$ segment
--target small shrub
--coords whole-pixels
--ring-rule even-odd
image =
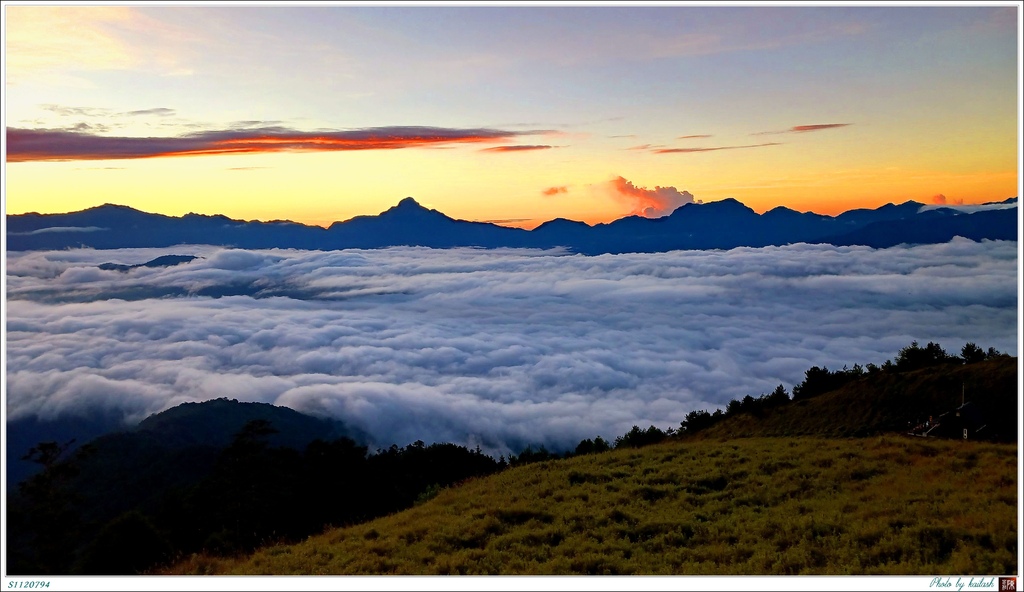
[[[545,523],[551,523],[555,517],[550,514],[545,512],[519,508],[514,509],[498,509],[495,514],[499,521],[512,525],[522,525],[532,520],[536,520]]]
[[[675,492],[668,488],[661,487],[657,488],[648,486],[644,486],[636,490],[636,494],[642,499],[648,502],[655,502],[669,496],[673,496]]]
[[[611,477],[607,475],[582,472],[574,470],[568,474],[568,480],[570,485],[576,485],[584,483],[604,483],[610,481]]]

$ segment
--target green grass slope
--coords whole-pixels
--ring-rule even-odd
[[[933,574],[1017,574],[1017,445],[890,435],[855,439],[804,437],[674,440],[640,449],[618,449],[610,452],[522,466],[441,491],[436,497],[411,509],[356,526],[331,530],[295,545],[265,547],[254,555],[234,560],[195,555],[164,572],[182,574]]]

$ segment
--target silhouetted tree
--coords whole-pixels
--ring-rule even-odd
[[[901,349],[896,357],[895,364],[897,370],[902,372],[916,370],[932,366],[941,363],[949,361],[951,358],[939,344],[930,341],[924,348],[920,347],[917,341],[913,341],[910,345]]]
[[[655,426],[651,425],[645,430],[634,425],[629,432],[615,439],[614,447],[617,449],[622,448],[637,448],[657,443],[667,438],[668,434]]]
[[[592,440],[588,439],[582,440],[577,446],[573,454],[579,455],[598,453],[607,451],[611,449],[610,445],[602,438],[599,436]]]
[[[303,489],[306,493],[305,506],[309,515],[308,524],[322,528],[330,525],[339,526],[363,520],[371,515],[372,494],[367,482],[369,471],[367,456],[367,447],[359,445],[350,438],[344,437],[329,441],[315,440],[306,447],[302,457]]]
[[[528,445],[518,456],[510,455],[509,462],[509,466],[515,466],[551,460],[556,460],[560,458],[558,454],[549,451],[542,445],[535,451],[532,446]]]
[[[793,400],[796,401],[812,398],[832,390],[837,387],[837,381],[834,374],[825,367],[814,366],[805,371],[805,378],[803,382],[794,386],[793,391]]]
[[[961,348],[961,357],[965,364],[971,364],[983,361],[987,358],[984,350],[972,342],[968,342]]]
[[[189,517],[199,531],[195,535],[201,539],[200,548],[217,553],[232,553],[250,550],[264,543],[295,536],[313,527],[304,521],[303,504],[297,503],[302,497],[302,464],[299,452],[289,448],[271,448],[266,440],[277,431],[266,420],[258,419],[246,423],[220,455],[212,472],[196,489],[191,503],[193,515]]]
[[[109,575],[140,574],[154,565],[170,558],[172,550],[168,541],[139,510],[130,510],[103,526],[84,550],[82,558],[78,561],[73,572],[91,575]]]
[[[680,425],[679,433],[684,435],[695,433],[712,426],[717,420],[716,416],[705,410],[693,410],[686,415]],[[716,410],[717,418],[722,416],[721,410]]]
[[[781,406],[790,402],[790,397],[784,385],[780,384],[769,394],[762,397],[765,406],[769,408]]]
[[[70,481],[77,475],[78,469],[71,459],[66,459],[65,455],[75,441],[71,440],[62,444],[52,441],[41,442],[32,448],[21,458],[42,465],[43,470],[20,484],[15,499],[9,500],[7,516],[9,563],[10,572],[16,574],[43,573],[64,574],[69,572],[74,550],[82,525],[77,505],[78,497],[68,487]],[[87,448],[79,453],[83,455],[89,453]]]
[[[756,400],[750,395],[745,395],[740,404],[740,411],[743,413],[758,414],[759,410]]]

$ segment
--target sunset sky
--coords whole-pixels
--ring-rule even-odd
[[[317,225],[383,211],[408,195],[455,218],[529,226],[558,217],[601,223],[633,213],[663,215],[681,203],[735,198],[760,212],[779,206],[827,214],[909,200],[927,203],[973,204],[1015,197],[1019,186],[1019,2],[987,7],[929,7],[537,6],[385,7],[343,6],[24,6],[5,4],[5,213],[74,211],[111,202],[175,216],[195,212],[245,219],[289,219]]]

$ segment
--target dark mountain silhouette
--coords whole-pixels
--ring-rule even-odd
[[[134,427],[126,427],[121,420],[109,417],[86,418],[78,417],[48,421],[31,417],[8,422],[7,465],[7,483],[10,488],[41,468],[22,458],[31,447],[42,441],[51,440],[63,444],[74,440],[68,451],[72,451],[89,441],[103,449],[115,447],[142,452],[156,450],[165,453],[192,448],[221,448],[229,444],[233,435],[251,420],[270,421],[278,431],[267,440],[272,445],[302,450],[310,442],[316,439],[330,440],[340,437],[348,437],[360,441],[368,441],[368,435],[339,421],[312,417],[287,408],[260,403],[250,403],[224,399],[195,403],[185,403],[149,417]]]
[[[6,463],[7,487],[11,488],[41,469],[39,465],[23,458],[32,447],[43,441],[53,441],[62,445],[69,444],[69,451],[88,441],[116,429],[124,429],[123,420],[98,414],[98,416],[74,416],[70,415],[54,419],[40,419],[34,415],[7,421],[6,426],[7,437],[5,453]]]
[[[367,435],[357,431],[336,420],[323,419],[300,413],[289,408],[254,402],[242,402],[222,398],[201,402],[185,403],[148,417],[129,433],[142,434],[156,439],[167,447],[202,446],[223,447],[230,443],[232,436],[250,421],[261,420],[272,423],[277,432],[268,438],[269,445],[301,449],[314,439],[332,439],[345,436],[362,441],[367,440]]]
[[[851,210],[835,217],[799,212],[781,206],[761,215],[734,199],[682,206],[666,217],[652,219],[632,216],[593,226],[560,218],[547,222],[530,231],[487,223],[453,219],[436,210],[423,207],[411,198],[407,198],[377,216],[359,216],[324,228],[285,221],[236,221],[221,215],[188,214],[180,218],[146,213],[123,206],[107,205],[67,214],[25,214],[8,216],[7,248],[14,251],[84,247],[103,249],[134,247],[165,247],[183,244],[208,244],[244,248],[287,248],[310,249],[378,248],[392,246],[420,246],[438,248],[469,246],[492,248],[502,247],[565,248],[584,254],[635,252],[660,252],[683,249],[727,249],[741,246],[756,247],[804,242],[885,247],[903,243],[944,243],[956,235],[974,239],[1017,240],[1017,197],[1005,201],[1015,207],[964,213],[951,208],[924,209],[924,204],[912,201],[869,209]]]
[[[14,573],[134,574],[167,560],[203,550],[234,554],[277,540],[297,541],[330,526],[359,522],[398,511],[468,478],[493,473],[503,466],[478,450],[445,443],[426,445],[420,440],[403,448],[393,446],[368,455],[368,449],[345,433],[344,425],[271,405],[220,399],[198,403],[187,403],[147,418],[134,429],[111,433],[92,440],[73,452],[61,451],[62,445],[41,442],[32,456],[46,468],[8,491],[11,520],[8,531],[12,549],[8,557]]]
[[[153,259],[144,263],[131,265],[111,263],[103,263],[98,266],[100,269],[126,272],[132,269],[143,267],[155,268],[156,267],[168,267],[190,262],[199,257],[190,255],[165,255]]]
[[[930,244],[949,242],[955,235],[974,240],[990,239],[995,240],[1017,240],[1018,232],[1017,209],[991,210],[981,211],[965,216],[950,214],[948,210],[943,209],[926,212],[915,217],[879,221],[856,229],[844,234],[829,237],[828,242],[835,245],[861,245],[865,244],[881,248],[888,247],[903,243]]]
[[[330,236],[328,243],[334,248],[378,248],[398,245],[443,248],[463,246],[495,247],[512,246],[526,246],[527,230],[503,227],[488,223],[455,220],[436,210],[425,208],[408,196],[395,206],[376,216],[359,216],[344,222],[335,222],[327,229]]]
[[[133,429],[105,434],[89,442],[82,458],[87,469],[82,479],[96,480],[90,488],[117,487],[122,490],[109,496],[99,495],[97,499],[128,496],[141,502],[156,491],[179,484],[194,481],[210,469],[218,451],[228,446],[239,432],[252,421],[266,422],[275,432],[267,435],[267,445],[302,451],[311,442],[318,439],[327,441],[346,436],[366,440],[362,434],[350,432],[341,422],[304,415],[289,408],[260,403],[240,402],[236,400],[218,399],[195,403],[186,403],[149,417]],[[132,492],[124,491],[130,485],[137,490]]]

